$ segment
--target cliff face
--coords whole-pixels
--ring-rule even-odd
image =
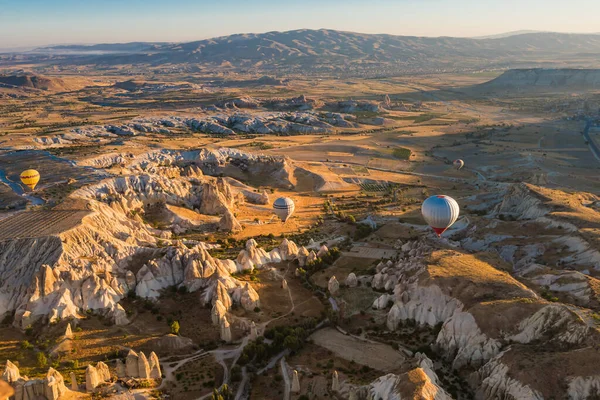
[[[582,319],[567,306],[562,304],[545,302],[511,276],[474,256],[453,251],[434,251],[421,257],[410,256],[425,251],[427,245],[417,242],[404,243],[397,263],[377,266],[384,286],[387,279],[397,280],[394,290],[394,303],[387,314],[387,329],[394,330],[405,321],[410,320],[422,325],[441,326],[433,347],[439,353],[449,361],[454,369],[460,370],[466,367],[478,369],[473,379],[473,387],[477,388],[477,399],[540,399],[547,398],[541,389],[526,383],[545,376],[541,369],[531,377],[520,378],[518,372],[521,367],[518,361],[508,360],[504,356],[512,342],[517,346],[538,346],[541,342],[553,348],[565,349],[564,357],[574,357],[581,347],[593,342],[595,334]],[[561,385],[570,387],[572,393],[587,393],[594,390],[596,380],[586,376],[564,376]],[[536,354],[533,350],[528,357],[535,359]],[[376,301],[375,308],[386,308]],[[379,278],[375,275],[373,283]]]
[[[191,290],[206,290],[205,298],[210,302],[217,280],[224,283],[231,298],[248,307],[258,302],[258,296],[251,287],[245,286],[229,275],[234,272],[260,267],[269,262],[277,262],[283,259],[292,259],[298,251],[294,244],[286,241],[282,247],[267,253],[251,242],[238,258],[241,262],[213,259],[201,243],[190,249],[182,245],[164,248],[156,248],[160,232],[126,216],[125,197],[121,197],[121,201],[108,204],[93,200],[89,201],[90,214],[82,219],[80,224],[55,236],[0,241],[0,252],[4,260],[0,274],[0,281],[7,283],[0,288],[0,314],[15,311],[15,324],[24,328],[39,318],[47,317],[50,321],[70,317],[78,318],[88,309],[101,311],[118,324],[128,324],[124,309],[117,302],[130,291],[134,290],[138,296],[157,299],[161,290],[169,286],[185,285]]]
[[[490,251],[495,252],[511,265],[515,275],[527,283],[540,287],[547,287],[549,291],[559,294],[561,300],[572,304],[596,307],[596,289],[598,280],[595,276],[600,266],[600,235],[598,234],[596,221],[600,218],[600,214],[594,205],[598,200],[597,196],[586,193],[569,193],[521,183],[507,186],[489,206],[487,218],[478,219],[464,235],[455,237],[465,249],[472,251]],[[486,199],[475,196],[474,203],[485,208]]]

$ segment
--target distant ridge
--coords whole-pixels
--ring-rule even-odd
[[[19,88],[23,88],[45,90],[56,91],[65,89],[65,83],[62,79],[46,77],[30,74],[24,74],[20,75],[0,75],[0,87]]]
[[[238,34],[184,43],[150,43],[102,44],[90,46],[57,46],[38,49],[48,59],[54,53],[62,55],[59,62],[67,63],[115,65],[138,64],[153,65],[174,64],[213,67],[225,65],[246,70],[277,70],[284,72],[306,73],[310,72],[375,71],[385,74],[392,70],[413,73],[484,68],[504,68],[514,66],[552,65],[562,59],[566,65],[574,60],[600,64],[600,35],[586,34],[570,34],[546,32],[528,33],[513,33],[509,36],[492,39],[475,39],[471,38],[398,36],[382,34],[365,34],[324,29],[316,30],[300,29],[294,31]]]
[[[497,78],[478,86],[482,88],[530,88],[552,90],[596,89],[600,88],[600,69],[577,69],[569,68],[549,69],[536,68],[532,69],[513,69],[505,72]]]
[[[547,31],[527,30],[519,30],[517,31],[512,31],[498,34],[481,36],[473,37],[470,38],[474,39],[500,39],[518,35],[537,33],[552,33]]]

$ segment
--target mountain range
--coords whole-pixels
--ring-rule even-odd
[[[26,54],[28,58],[59,56],[60,63],[97,64],[117,65],[122,64],[162,65],[167,64],[189,64],[210,66],[227,64],[235,68],[313,70],[329,70],[333,71],[381,69],[395,68],[401,70],[426,71],[514,66],[525,67],[561,63],[580,63],[588,65],[598,62],[600,51],[600,35],[536,32],[482,39],[447,37],[422,37],[356,33],[322,29],[317,31],[308,29],[283,32],[270,32],[258,34],[238,34],[184,43],[139,43],[62,46],[40,48]]]

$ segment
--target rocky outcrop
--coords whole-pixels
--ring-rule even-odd
[[[203,184],[199,210],[202,214],[215,215],[222,215],[233,208],[234,204],[234,197],[228,183],[220,177],[217,181],[210,181]]]
[[[224,213],[218,225],[219,231],[228,232],[238,232],[243,229],[241,225],[235,217],[233,213],[228,209]]]
[[[357,277],[354,273],[350,273],[347,277],[345,281],[345,285],[352,288],[357,286],[358,285],[358,281]]]
[[[221,340],[229,344],[232,340],[231,328],[229,323],[227,319],[227,317],[223,317],[220,324],[220,334]]]
[[[329,279],[328,284],[328,290],[331,295],[335,295],[338,293],[340,286],[335,276],[333,276]]]
[[[155,352],[151,352],[150,357],[149,355],[150,374],[150,378],[153,379],[160,379],[162,376],[159,359]]]
[[[130,350],[126,358],[126,376],[136,378],[140,377],[139,376],[139,357],[137,353],[132,350]]]
[[[382,376],[366,386],[358,387],[345,383],[339,390],[340,394],[346,398],[363,399],[387,399],[391,400],[412,399],[452,400],[452,398],[440,385],[438,377],[434,371],[433,362],[424,355],[416,352],[415,357],[412,361],[414,365],[408,367],[406,372],[398,374],[389,374]]]
[[[510,186],[502,201],[495,210],[495,215],[506,215],[514,217],[518,219],[535,219],[544,216],[550,211],[547,207],[543,206],[542,201],[530,191],[526,184],[521,183]]]
[[[150,377],[150,365],[146,356],[143,352],[140,352],[138,358],[138,375],[140,379],[149,379]]]
[[[86,385],[86,391],[88,392],[92,392],[99,386],[101,382],[97,369],[91,365],[88,365],[88,366],[85,373]]]
[[[332,380],[331,391],[334,392],[338,392],[340,389],[339,379],[338,372],[334,370],[332,374]]]
[[[507,276],[501,280],[491,279],[475,286],[469,282],[481,279],[482,270],[455,280],[451,285],[442,279],[439,284],[430,275],[442,270],[446,275],[451,267],[444,263],[476,262],[467,255],[462,262],[459,254],[453,252],[454,258],[445,258],[439,271],[435,265],[426,266],[420,263],[421,251],[414,244],[406,243],[401,246],[400,261],[395,264],[381,264],[376,267],[377,273],[373,279],[373,287],[388,287],[384,282],[394,282],[394,298],[382,296],[374,302],[373,308],[382,309],[387,300],[394,299],[394,304],[388,313],[387,328],[394,331],[403,321],[409,320],[432,327],[442,325],[433,347],[452,362],[454,368],[459,369],[465,366],[480,367],[498,355],[506,342],[532,343],[548,337],[560,346],[581,344],[588,334],[588,327],[564,305],[540,303],[533,293],[515,280]],[[524,303],[500,301],[497,307],[501,307],[503,315],[514,315],[513,319],[497,318],[488,304],[466,307],[462,300],[473,302],[474,291],[490,300],[495,298],[504,299],[510,292],[512,297],[528,298]],[[498,270],[482,264],[479,269],[486,269],[486,276],[499,275]],[[465,274],[464,270],[456,273]]]
[[[297,245],[285,239],[278,248],[266,252],[255,245],[247,247],[237,260],[218,260],[211,257],[203,243],[175,243],[169,241],[169,232],[157,230],[144,223],[141,215],[153,207],[180,206],[191,208],[206,207],[205,212],[216,212],[227,208],[224,223],[234,230],[238,227],[228,210],[235,202],[238,194],[247,189],[240,187],[232,188],[226,180],[203,176],[202,172],[213,173],[237,168],[240,176],[255,173],[271,177],[276,185],[289,186],[290,166],[287,160],[279,157],[259,156],[232,149],[204,150],[186,152],[158,151],[136,156],[122,155],[117,161],[124,162],[135,175],[114,177],[76,190],[69,200],[81,202],[77,207],[88,210],[75,212],[73,228],[51,235],[0,242],[0,263],[6,267],[0,271],[0,315],[15,312],[14,324],[23,329],[38,320],[51,321],[82,317],[90,310],[107,318],[120,325],[129,324],[127,313],[118,302],[132,290],[138,297],[157,299],[164,288],[183,285],[190,291],[201,291],[204,302],[212,301],[218,281],[224,282],[229,300],[225,298],[223,289],[217,291],[224,305],[233,301],[244,301],[244,307],[256,307],[258,303],[257,293],[231,276],[234,272],[261,267],[266,264],[293,260],[298,254]],[[199,171],[191,176],[180,173],[192,170],[191,165]]]
[[[254,340],[258,337],[258,333],[256,325],[254,321],[252,321],[250,327],[250,332],[249,336],[250,340]]]
[[[497,357],[487,363],[476,373],[480,383],[476,395],[477,398],[484,399],[504,398],[509,399],[537,400],[544,400],[543,395],[509,376],[509,368],[501,360],[504,353],[500,353]]]
[[[73,333],[71,328],[71,324],[69,323],[68,322],[67,327],[64,335],[64,338],[69,339],[73,339]]]
[[[156,339],[151,342],[154,349],[163,353],[171,354],[180,352],[189,351],[194,345],[193,341],[189,338],[186,338],[179,335],[168,334]]]
[[[227,309],[226,308],[221,301],[222,300],[217,299],[214,304],[211,313],[211,317],[213,324],[218,326],[220,325],[220,321],[225,317],[227,313]]]
[[[299,393],[300,391],[300,386],[298,372],[297,370],[293,370],[292,382],[291,387],[291,392],[294,393]]]
[[[2,375],[2,379],[8,383],[12,383],[17,381],[21,378],[19,370],[19,368],[9,360],[6,360],[6,363],[5,368]]]
[[[569,399],[577,400],[581,400],[593,398],[593,396],[597,396],[600,392],[600,375],[594,375],[592,376],[583,377],[579,376],[574,378],[568,383],[568,393]]]
[[[102,362],[98,362],[96,366],[96,370],[98,375],[98,379],[102,382],[106,382],[111,380],[111,376],[109,368],[106,364]]]
[[[35,379],[31,380],[25,377],[21,377],[19,373],[18,368],[7,360],[7,365],[3,376],[10,377],[11,381],[6,381],[11,384],[14,389],[14,400],[35,400],[41,398],[47,400],[59,400],[59,398],[68,392],[61,374],[53,368],[49,368],[44,379]]]
[[[76,376],[74,372],[71,372],[70,374],[71,386],[71,390],[74,391],[78,391],[79,389],[79,387]]]

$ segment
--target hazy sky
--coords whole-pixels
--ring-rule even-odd
[[[188,41],[236,33],[309,28],[326,28],[358,32],[426,36],[477,36],[526,29],[568,32],[600,32],[600,0],[312,0],[129,0],[0,0],[0,49],[49,44],[148,41]]]

